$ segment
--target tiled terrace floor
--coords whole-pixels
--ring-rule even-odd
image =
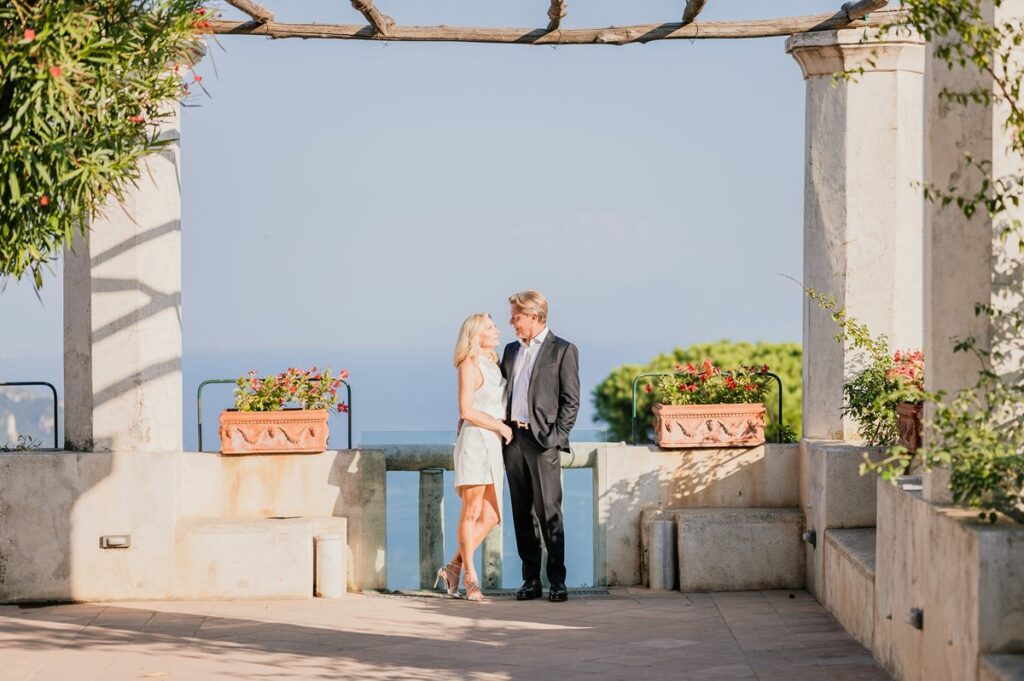
[[[160,679],[377,679],[642,680],[693,680],[758,679],[762,681],[863,681],[890,678],[808,593],[783,591],[705,594],[656,593],[631,589],[612,591],[611,595],[575,597],[565,604],[499,598],[482,605],[436,598],[388,597],[350,595],[340,600],[83,604],[37,607],[0,606],[0,676],[4,681]]]

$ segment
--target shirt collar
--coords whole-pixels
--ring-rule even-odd
[[[521,339],[519,341],[521,346],[525,347],[529,347],[541,345],[547,337],[549,330],[546,325],[528,344]]]

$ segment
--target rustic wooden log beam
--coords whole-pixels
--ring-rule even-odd
[[[270,23],[255,25],[251,22],[211,21],[210,29],[217,34],[255,35],[281,39],[286,38],[364,40],[385,39],[396,42],[415,41],[548,45],[589,44],[620,45],[678,39],[744,39],[785,36],[800,33],[832,30],[844,28],[864,28],[900,23],[905,15],[901,10],[889,10],[872,13],[864,19],[852,21],[842,9],[838,13],[763,20],[702,22],[698,24],[666,23],[590,29],[569,29],[552,32],[542,29],[511,28],[429,27],[393,27],[387,36],[380,36],[373,27],[352,25]]]
[[[551,32],[559,29],[561,21],[567,14],[567,4],[566,0],[551,0],[548,12],[549,22],[547,27],[547,31]]]
[[[848,2],[843,5],[842,9],[851,21],[860,20],[872,12],[879,10],[888,4],[888,0],[859,0],[855,2]]]
[[[225,0],[231,5],[250,16],[254,21],[262,24],[274,21],[274,16],[272,12],[258,4],[249,0]]]
[[[363,15],[371,26],[375,29],[376,33],[382,36],[388,36],[395,24],[394,20],[390,17],[381,13],[373,4],[372,0],[351,0],[352,6]]]
[[[689,24],[695,20],[706,4],[707,0],[687,0],[682,18],[682,23]]]

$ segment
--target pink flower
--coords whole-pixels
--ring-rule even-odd
[[[337,412],[340,413],[348,413],[349,409],[348,405],[343,403],[339,403],[336,408]]]
[[[144,121],[144,117],[140,115],[129,116],[128,120],[133,123],[141,123]]]
[[[50,74],[55,78],[60,77],[62,73],[61,67],[57,66],[52,66],[49,70]]]
[[[27,42],[31,42],[35,40],[36,34],[34,30],[30,29],[26,29],[24,32],[24,40]]]
[[[49,202],[49,197],[45,194],[43,194],[40,198],[39,203],[43,206],[47,206]]]

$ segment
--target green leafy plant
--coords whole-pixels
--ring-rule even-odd
[[[303,409],[333,409],[340,413],[348,412],[348,404],[338,401],[337,392],[349,377],[349,372],[343,369],[336,377],[329,368],[320,370],[316,366],[308,370],[293,368],[279,374],[258,378],[256,371],[250,371],[248,376],[237,379],[234,393],[236,410],[251,412],[279,411],[289,407]]]
[[[839,307],[834,297],[803,287],[805,295],[830,314],[837,327],[836,342],[848,343],[850,348],[864,352],[852,370],[856,375],[843,386],[844,399],[843,416],[849,416],[856,421],[859,435],[869,446],[894,446],[898,440],[896,405],[902,402],[921,402],[924,398],[924,357],[920,350],[897,351],[891,354],[887,337],[883,334],[874,337],[867,326],[848,316],[844,308]]]
[[[950,396],[941,391],[926,393],[922,398],[933,406],[926,432],[926,447],[917,450],[925,469],[941,466],[950,471],[950,489],[954,502],[979,510],[979,518],[993,522],[1002,516],[1024,524],[1024,373],[1019,365],[1019,343],[1024,325],[1024,309],[1013,276],[1005,274],[995,282],[992,300],[976,303],[974,314],[986,316],[995,342],[986,348],[974,337],[960,338],[953,350],[972,353],[979,362],[978,380]],[[1003,5],[1002,0],[903,0],[901,21],[929,41],[935,57],[951,69],[984,74],[991,81],[963,91],[944,87],[937,95],[951,106],[992,108],[1002,113],[1010,167],[1019,167],[1024,158],[1024,100],[1021,93],[1024,74],[1019,54],[1024,41],[1024,21],[1019,17],[991,21],[991,8]],[[986,214],[993,224],[993,238],[1004,250],[1005,266],[1024,267],[1024,233],[1020,219],[1007,212],[1020,206],[1024,191],[1024,177],[1019,173],[996,176],[992,160],[964,156],[962,170],[953,175],[957,184],[946,187],[924,184],[924,197],[944,208],[956,208],[968,221],[978,214]],[[861,471],[872,471],[895,483],[909,461],[909,453],[896,446],[887,459],[876,464],[866,460]]]
[[[44,267],[58,257],[63,247],[71,245],[75,233],[86,233],[88,224],[111,195],[120,203],[128,186],[138,181],[144,171],[143,159],[174,141],[160,135],[159,125],[173,113],[167,103],[188,94],[190,85],[201,87],[201,79],[187,67],[201,52],[201,34],[209,25],[203,0],[11,0],[0,4],[0,279],[30,275],[36,290],[42,286]]]
[[[42,442],[26,435],[19,435],[15,444],[12,446],[8,443],[1,447],[0,446],[0,451],[8,452],[15,451],[29,451],[41,448]]]
[[[723,341],[697,344],[657,356],[645,364],[629,364],[616,367],[593,391],[592,398],[595,409],[595,421],[605,423],[611,440],[630,440],[632,428],[632,387],[634,378],[641,373],[667,371],[674,371],[676,366],[698,365],[708,358],[713,358],[722,366],[757,366],[768,365],[782,379],[784,398],[782,441],[793,442],[798,440],[802,405],[802,358],[800,345],[795,343],[756,343]],[[652,433],[652,408],[656,396],[641,389],[637,395],[638,430],[643,439],[649,439]],[[779,425],[774,406],[775,388],[770,388],[766,436],[769,441],[776,441],[779,436]]]

